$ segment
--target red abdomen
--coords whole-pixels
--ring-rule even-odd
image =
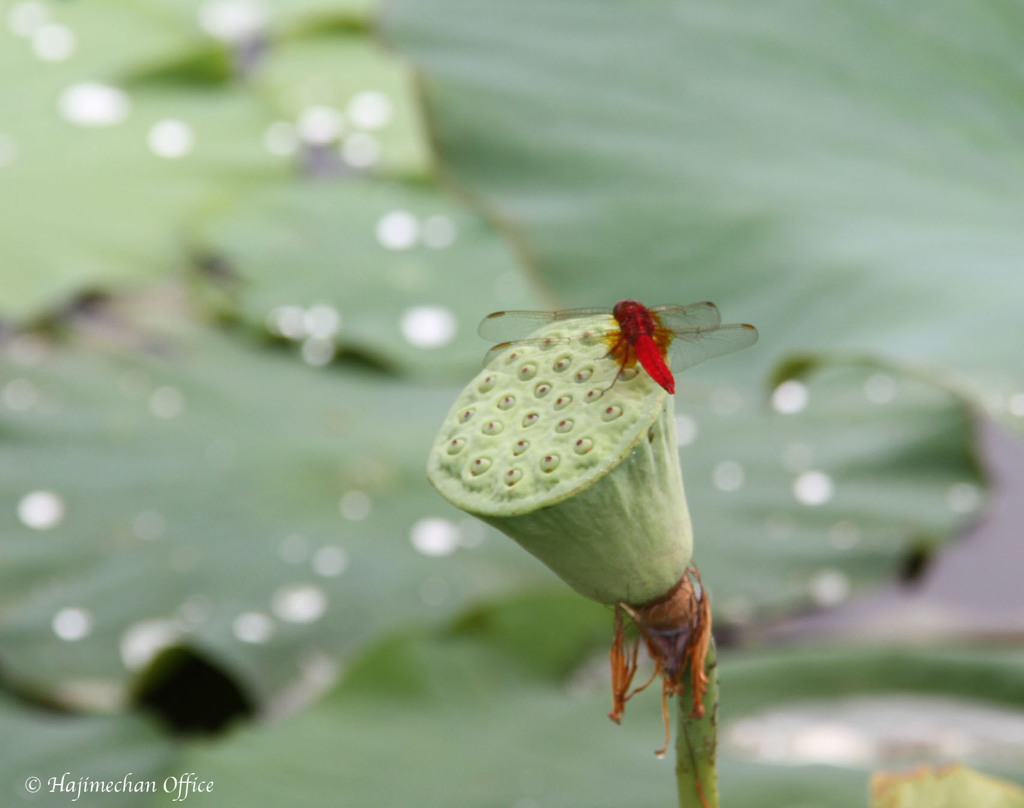
[[[617,303],[612,311],[620,327],[621,337],[617,345],[613,347],[612,352],[619,360],[623,367],[627,367],[638,361],[648,374],[670,394],[674,394],[674,378],[665,361],[667,344],[663,344],[664,331],[658,327],[657,315],[651,313],[643,304],[633,300],[624,300]]]

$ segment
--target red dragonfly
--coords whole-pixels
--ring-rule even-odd
[[[486,361],[545,325],[559,321],[610,314],[619,326],[591,333],[591,337],[602,338],[610,348],[608,354],[620,363],[620,373],[638,362],[651,377],[670,394],[675,392],[674,372],[680,372],[706,360],[748,347],[757,341],[758,333],[753,326],[745,324],[722,324],[719,311],[713,303],[703,302],[680,306],[668,305],[648,307],[634,300],[622,300],[612,308],[585,308],[551,312],[525,311],[503,311],[488,315],[479,326],[480,337],[500,343],[489,352]]]

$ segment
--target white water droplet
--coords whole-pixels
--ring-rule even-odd
[[[450,555],[460,546],[460,534],[457,525],[445,518],[429,517],[417,521],[411,528],[410,539],[414,548],[419,552],[427,556],[440,557]]]
[[[256,38],[267,26],[267,15],[261,5],[250,0],[214,0],[203,4],[198,11],[198,21],[201,28],[213,37],[229,43],[237,43]]]
[[[1016,417],[1024,417],[1024,393],[1013,393],[1009,398],[1008,405],[1009,412]]]
[[[37,490],[24,495],[19,502],[17,508],[18,515],[23,524],[33,529],[40,530],[52,529],[62,521],[65,515],[65,503],[56,493],[46,490]]]
[[[7,16],[7,24],[9,29],[14,35],[29,38],[40,28],[46,24],[50,18],[48,7],[37,0],[26,0],[12,5]]]
[[[287,622],[302,624],[312,623],[319,619],[326,611],[327,598],[323,590],[314,585],[296,584],[279,588],[271,597],[271,611],[280,619]]]
[[[420,348],[431,349],[442,347],[447,344],[454,338],[457,328],[455,316],[449,309],[438,306],[419,306],[408,309],[401,315],[401,331],[406,340],[412,345]]]
[[[133,533],[140,539],[148,541],[159,539],[165,534],[167,526],[166,518],[159,512],[154,510],[147,510],[138,514],[133,521]]]
[[[404,250],[409,249],[415,245],[419,237],[420,229],[418,220],[412,213],[402,210],[393,210],[383,215],[376,224],[376,238],[383,247],[393,250]]]
[[[270,154],[282,157],[291,156],[297,152],[299,145],[299,138],[294,126],[288,121],[277,121],[269,125],[264,135],[264,146]]]
[[[734,492],[742,488],[745,481],[745,473],[742,465],[735,461],[729,460],[721,462],[715,466],[712,472],[712,480],[716,488],[724,492]]]
[[[341,154],[344,161],[355,168],[368,168],[379,160],[381,150],[377,139],[372,135],[366,132],[354,132],[345,138],[341,147]]]
[[[771,398],[772,407],[779,413],[788,414],[795,414],[805,409],[809,400],[809,391],[806,385],[799,381],[791,379],[781,383],[773,390]]]
[[[323,105],[315,105],[305,109],[300,115],[297,124],[297,130],[300,138],[311,145],[324,146],[337,142],[344,129],[344,118],[339,110]]]
[[[39,396],[37,388],[30,380],[22,378],[14,378],[4,386],[2,393],[3,404],[12,411],[24,411],[30,409],[38,400]]]
[[[192,152],[195,144],[195,139],[192,129],[185,122],[175,119],[165,119],[158,122],[151,127],[147,136],[147,141],[150,149],[155,155],[168,159],[177,159],[185,156]]]
[[[5,133],[0,132],[0,168],[4,168],[13,164],[18,155],[18,148],[17,143],[13,137]]]
[[[336,354],[336,345],[331,338],[309,337],[303,341],[301,348],[301,354],[304,362],[314,367],[323,367],[331,363]]]
[[[391,99],[383,93],[378,91],[369,90],[357,93],[350,101],[346,109],[349,119],[355,127],[362,129],[378,129],[388,124],[392,118],[393,111]]]
[[[455,223],[449,216],[437,214],[426,218],[423,224],[422,240],[425,246],[434,249],[445,249],[454,243],[457,233]]]
[[[793,485],[793,492],[797,501],[805,505],[816,506],[824,504],[834,496],[834,484],[830,476],[821,471],[814,470],[804,472],[798,476]]]
[[[813,599],[818,606],[834,606],[845,601],[849,596],[851,588],[850,582],[845,574],[837,570],[823,570],[810,581],[810,592]]]
[[[83,639],[92,632],[94,625],[94,617],[90,611],[79,607],[66,607],[57,612],[52,621],[52,628],[57,637],[66,641],[75,641]]]
[[[306,335],[305,328],[306,319],[304,309],[296,305],[284,305],[273,308],[267,316],[267,326],[270,331],[291,340],[303,339]]]
[[[183,394],[176,388],[171,386],[165,386],[155,389],[149,399],[149,407],[152,414],[160,418],[169,419],[180,415],[183,410],[185,402]]]
[[[232,631],[236,638],[244,642],[254,644],[264,644],[272,637],[274,630],[274,621],[267,615],[261,612],[249,611],[238,615],[232,623]]]
[[[319,548],[313,557],[312,567],[315,574],[325,577],[335,577],[344,572],[348,567],[349,561],[347,553],[340,547],[331,545]]]
[[[75,51],[77,43],[76,38],[72,30],[63,25],[52,23],[41,26],[34,31],[31,36],[32,47],[35,54],[40,60],[48,62],[59,62],[64,61],[71,57]]]
[[[895,397],[897,390],[896,380],[888,374],[882,373],[875,373],[865,380],[863,387],[864,396],[869,403],[880,405],[891,402]]]
[[[368,495],[361,491],[357,490],[352,490],[345,493],[342,497],[339,503],[339,510],[344,518],[351,521],[360,521],[368,517],[370,513],[372,505],[371,501]]]
[[[176,643],[180,636],[180,629],[175,621],[159,619],[138,622],[132,625],[123,634],[120,643],[120,655],[125,668],[132,671],[144,668],[159,652]]]
[[[691,416],[684,414],[678,414],[675,418],[677,445],[681,447],[692,445],[696,439],[698,434],[698,425],[696,420]]]
[[[339,332],[342,322],[341,316],[334,306],[327,304],[315,304],[307,309],[304,314],[303,321],[305,333],[312,337],[323,338],[331,338]]]
[[[195,627],[206,621],[212,613],[214,608],[213,603],[209,597],[205,595],[196,593],[190,596],[178,607],[178,614],[185,623]]]
[[[128,117],[130,106],[128,96],[121,90],[111,86],[93,82],[84,82],[70,87],[63,91],[58,99],[58,111],[68,122],[85,127],[102,127],[115,125],[122,122]]]
[[[955,513],[969,513],[978,509],[981,504],[981,493],[978,487],[972,483],[962,482],[953,485],[946,491],[946,501],[949,509]]]

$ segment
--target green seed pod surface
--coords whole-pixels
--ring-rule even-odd
[[[605,603],[641,603],[662,596],[681,578],[691,558],[692,535],[676,448],[673,399],[638,366],[621,370],[602,334],[617,326],[610,314],[555,322],[498,353],[462,393],[445,420],[429,457],[428,479],[447,500],[510,535],[582,594]]]

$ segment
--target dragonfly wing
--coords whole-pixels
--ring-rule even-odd
[[[478,335],[489,341],[502,342],[517,340],[527,337],[538,329],[552,322],[610,313],[610,308],[580,308],[553,312],[533,311],[504,311],[492,313],[483,319],[478,328]]]
[[[707,360],[736,351],[754,344],[758,338],[758,331],[751,325],[729,324],[700,330],[677,332],[668,348],[668,356],[672,371],[678,373]]]
[[[681,306],[670,305],[653,307],[649,310],[658,316],[662,326],[673,331],[709,328],[721,325],[721,318],[718,308],[712,302],[700,302]]]

